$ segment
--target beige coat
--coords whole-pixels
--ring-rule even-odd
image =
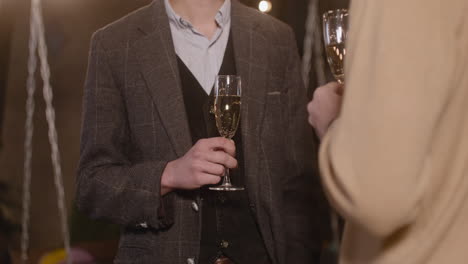
[[[321,147],[320,162],[323,182],[329,198],[333,205],[347,221],[340,259],[342,264],[468,264],[468,0],[354,0],[351,9],[351,26],[346,69],[346,90],[341,114],[325,137]]]

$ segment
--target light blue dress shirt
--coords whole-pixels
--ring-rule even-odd
[[[209,39],[194,28],[191,23],[179,16],[173,9],[169,0],[165,0],[165,5],[168,17],[175,49],[175,52],[193,74],[207,94],[210,94],[214,84],[215,78],[221,67],[223,60],[230,33],[231,19],[231,0],[226,0],[219,10],[214,18],[218,26],[217,30],[211,39]]]

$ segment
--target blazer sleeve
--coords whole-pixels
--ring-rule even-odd
[[[347,221],[378,237],[385,237],[412,223],[421,209],[426,188],[431,176],[431,142],[451,93],[455,61],[455,29],[444,1],[432,0],[395,0],[389,1],[355,0],[351,9],[351,26],[346,65],[346,89],[341,113],[323,140],[320,153],[320,167],[325,188],[331,202]]]
[[[286,223],[287,259],[289,263],[309,263],[313,260],[317,262],[325,240],[330,236],[329,221],[329,207],[321,186],[319,177],[317,155],[318,149],[313,130],[307,123],[307,91],[304,86],[301,71],[299,55],[293,30],[288,27],[287,36],[287,60],[284,84],[288,99],[287,108],[288,121],[287,136],[289,144],[288,152],[286,156],[289,165],[288,172],[282,183],[284,204],[282,213],[285,217]]]
[[[87,76],[84,89],[83,116],[81,138],[81,155],[78,171],[76,193],[76,203],[79,208],[93,218],[104,218],[123,226],[134,226],[141,224],[157,229],[166,228],[173,223],[173,193],[161,198],[160,189],[161,175],[166,166],[168,161],[148,161],[135,163],[131,161],[127,154],[131,141],[126,112],[125,101],[119,88],[116,84],[106,51],[102,44],[100,30],[92,37]]]

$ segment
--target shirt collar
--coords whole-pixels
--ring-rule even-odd
[[[164,0],[167,16],[168,14],[169,22],[175,26],[180,29],[191,28],[193,27],[190,22],[189,22],[185,20],[177,14],[170,4],[169,0]],[[218,11],[215,17],[215,20],[219,27],[223,28],[226,25],[230,22],[231,16],[231,0],[225,0],[223,4]]]
[[[225,1],[221,7],[220,8],[215,18],[216,21],[220,27],[224,27],[225,26],[230,22],[231,16],[231,0],[225,0]]]

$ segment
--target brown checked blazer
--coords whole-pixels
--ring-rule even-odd
[[[147,263],[168,264],[197,263],[200,238],[201,203],[196,191],[177,191],[160,198],[160,177],[167,163],[184,155],[192,145],[183,99],[177,63],[168,20],[162,0],[156,0],[149,5],[96,32],[93,36],[84,98],[81,151],[81,157],[78,174],[76,204],[92,218],[104,218],[123,226],[116,263]],[[301,263],[313,263],[322,242],[320,223],[323,208],[319,181],[316,170],[311,128],[307,125],[306,108],[307,100],[300,73],[299,60],[293,32],[289,27],[271,17],[244,6],[237,1],[232,1],[232,33],[236,67],[243,80],[242,117],[242,133],[245,162],[246,187],[267,250],[274,264]]]

